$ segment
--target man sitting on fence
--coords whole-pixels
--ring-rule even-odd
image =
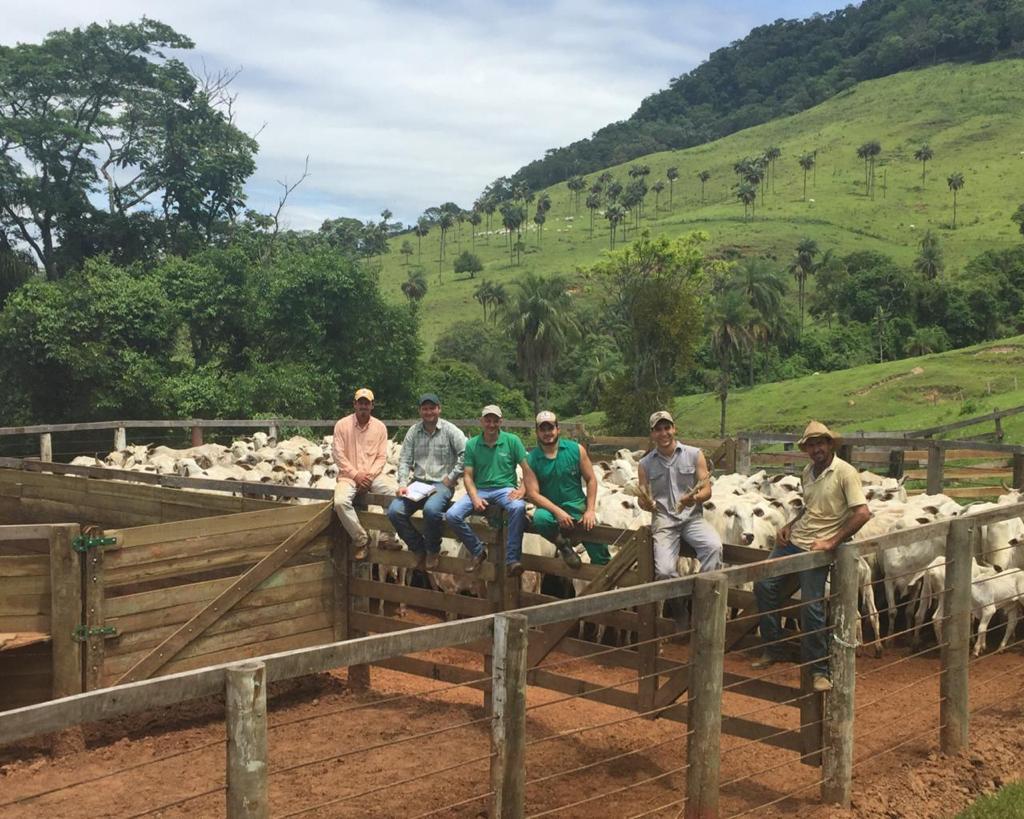
[[[711,497],[710,473],[705,456],[700,448],[684,445],[676,439],[676,427],[670,412],[659,410],[650,416],[651,439],[655,446],[638,464],[638,479],[641,491],[640,506],[653,514],[652,531],[656,580],[679,577],[677,566],[681,542],[686,542],[696,554],[702,572],[714,571],[722,567],[722,544],[719,535],[703,518],[703,502]]]
[[[368,492],[389,493],[392,487],[380,478],[386,464],[388,436],[386,426],[379,420],[372,417],[374,394],[369,388],[361,388],[355,392],[352,414],[341,418],[334,427],[332,450],[333,459],[338,468],[338,476],[334,496],[334,508],[355,549],[353,556],[355,560],[364,560],[368,555],[369,536],[357,517],[353,504],[355,495]]]
[[[464,483],[468,494],[456,501],[447,514],[447,521],[472,557],[466,572],[475,572],[487,557],[486,548],[465,520],[470,513],[485,514],[492,503],[508,512],[508,534],[506,560],[508,576],[516,577],[522,574],[522,543],[526,520],[525,486],[519,486],[516,468],[520,465],[525,475],[529,469],[525,448],[519,438],[500,429],[502,417],[501,409],[495,405],[487,405],[481,412],[482,433],[469,439],[466,444],[464,462]]]
[[[438,567],[445,510],[450,503],[456,484],[463,474],[466,437],[455,425],[441,418],[441,401],[435,393],[425,393],[419,399],[420,420],[408,430],[403,441],[397,472],[398,496],[391,504],[387,512],[389,520],[411,551],[417,554],[428,571]],[[432,487],[431,494],[409,497],[409,482],[417,482]],[[423,510],[424,530],[422,534],[411,524],[410,517],[419,509]]]
[[[820,422],[811,421],[797,444],[811,460],[802,473],[803,507],[797,516],[778,532],[776,545],[769,557],[776,558],[808,551],[831,550],[854,535],[871,517],[856,468],[834,455],[839,437]],[[800,626],[803,633],[801,644],[802,662],[810,664],[815,691],[829,691],[832,687],[829,669],[824,595],[829,566],[799,572],[801,607]],[[785,575],[756,582],[754,589],[761,616],[760,633],[765,646],[763,655],[751,665],[755,668],[765,668],[784,659],[783,635],[778,609],[786,602],[780,598]]]
[[[596,523],[595,507],[598,489],[598,482],[587,452],[576,441],[561,439],[558,421],[554,412],[544,411],[536,415],[536,430],[538,446],[531,450],[527,459],[531,472],[525,475],[528,499],[537,506],[532,521],[533,530],[554,543],[558,553],[570,568],[579,568],[582,562],[573,547],[572,532],[578,521],[588,532]],[[610,558],[606,544],[584,543],[592,564],[601,565],[608,563]],[[586,482],[586,496],[581,486]]]

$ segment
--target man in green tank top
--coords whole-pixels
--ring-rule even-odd
[[[536,416],[536,432],[539,445],[530,452],[526,460],[533,474],[526,476],[527,497],[536,507],[532,523],[533,530],[554,543],[559,554],[569,567],[578,568],[582,563],[573,548],[572,533],[578,521],[586,531],[592,529],[596,522],[595,506],[598,488],[598,482],[587,452],[576,441],[561,439],[557,417],[553,412],[543,411]],[[606,544],[583,543],[593,564],[606,564],[610,559]],[[583,490],[584,481],[586,485],[586,495]]]

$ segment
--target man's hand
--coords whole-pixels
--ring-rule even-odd
[[[791,527],[788,523],[777,532],[777,546],[783,546],[788,545],[790,542]]]
[[[488,502],[476,494],[472,501],[474,511],[478,513],[484,513],[488,507]]]
[[[397,491],[397,495],[401,497],[402,497],[406,496],[408,492],[408,488],[406,487],[399,487]]]
[[[522,500],[525,496],[526,491],[525,484],[521,486],[517,487],[510,492],[508,496],[509,500]]]
[[[637,497],[639,508],[652,513],[655,511],[656,505],[646,486],[641,486]]]
[[[584,512],[584,513],[580,521],[586,531],[591,531],[596,524],[596,516],[594,512],[590,510]]]
[[[447,488],[451,488],[452,484],[448,477],[446,475],[442,480],[442,484]]]
[[[557,508],[554,515],[560,528],[565,529],[571,529],[574,527],[575,523],[574,519],[564,510],[560,508]]]
[[[829,551],[834,549],[837,543],[831,538],[825,538],[821,539],[816,539],[812,544],[809,551]]]
[[[364,492],[370,489],[373,481],[372,477],[368,474],[364,473],[360,473],[356,478],[357,487]]]
[[[680,497],[677,505],[677,509],[680,510],[684,508],[692,507],[696,502],[694,495],[691,493],[686,493]]]

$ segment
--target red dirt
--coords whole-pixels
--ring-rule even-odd
[[[972,707],[993,706],[972,716],[971,751],[950,759],[938,753],[938,658],[926,655],[888,666],[908,651],[900,648],[883,659],[860,658],[857,686],[856,760],[853,810],[846,812],[819,802],[820,769],[799,764],[796,753],[723,736],[721,815],[784,816],[799,810],[802,817],[924,817],[949,815],[1005,782],[1024,777],[1024,700],[1018,683],[1024,664],[1018,653],[984,656],[972,670]],[[427,695],[445,684],[375,668],[369,693],[348,690],[343,672],[321,675],[273,691],[270,707],[270,770],[448,728],[443,732],[271,776],[271,816],[282,817],[331,800],[349,799],[301,814],[313,817],[371,817],[416,816],[438,809],[437,816],[486,816],[486,799],[444,809],[488,790],[489,733],[479,691],[462,688]],[[223,815],[222,791],[161,810],[162,805],[222,785],[224,776],[223,713],[219,702],[205,701],[86,728],[87,751],[53,759],[25,748],[0,758],[0,815],[21,817],[158,815],[170,818]],[[645,750],[571,774],[527,785],[527,815],[549,811],[561,817],[678,815],[679,804],[653,811],[682,797],[686,758],[683,724],[639,718],[538,743],[533,740],[631,716],[629,712],[575,698],[528,712],[527,782],[638,749]],[[798,710],[728,693],[724,712],[784,727],[796,727]],[[559,667],[558,672],[608,684],[627,679],[634,672],[577,661]],[[212,746],[74,788],[77,782],[211,742]],[[480,669],[480,658],[454,649],[430,653],[432,658]],[[530,686],[528,707],[561,700],[565,696]],[[773,680],[795,685],[798,674],[791,665],[773,668]],[[728,655],[726,670],[747,673],[746,657]],[[9,802],[58,787],[64,789],[18,804]],[[404,785],[399,782],[429,771],[438,773]],[[592,796],[601,797],[575,807],[564,807]]]

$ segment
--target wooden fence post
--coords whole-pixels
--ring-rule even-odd
[[[637,607],[639,623],[638,634],[638,677],[638,707],[641,712],[651,711],[654,707],[654,702],[659,680],[656,674],[657,668],[659,643],[653,640],[657,635],[657,624],[658,604],[646,604]],[[653,542],[650,527],[645,527],[646,536],[639,543],[637,566],[640,583],[654,582]],[[687,601],[682,597],[673,599],[673,605],[684,605]],[[648,714],[649,718],[654,719],[656,714]]]
[[[53,459],[52,452],[52,433],[42,433],[39,437],[39,457],[41,462],[48,463],[52,463]]]
[[[514,582],[506,576],[506,541],[505,528],[503,523],[505,515],[504,511],[500,509],[500,516],[497,520],[495,543],[487,546],[487,556],[486,561],[493,571],[493,580],[486,585],[487,598],[492,605],[492,611],[500,612],[506,609],[506,588]],[[483,703],[485,710],[491,710],[493,705],[493,690],[483,689]],[[492,673],[494,658],[485,654],[484,659],[484,671],[488,674]]]
[[[364,596],[353,596],[348,589],[347,577],[366,580],[372,579],[372,567],[369,560],[357,561],[352,560],[352,542],[346,531],[341,527],[340,536],[341,544],[340,548],[344,553],[344,560],[346,567],[346,601],[347,611],[345,619],[346,638],[352,638],[364,635],[351,627],[351,614],[356,611],[369,613],[369,598]],[[348,684],[352,689],[365,690],[371,686],[370,665],[349,665],[347,672]]]
[[[892,478],[900,478],[904,476],[905,450],[892,449],[889,454],[889,467],[888,476]]]
[[[686,819],[702,819],[718,816],[721,718],[726,611],[728,592],[727,576],[715,572],[696,576],[694,584],[692,621],[694,625],[690,655],[690,676],[687,723],[691,729],[687,741],[687,785],[685,811]]]
[[[1024,488],[1024,452],[1018,452],[1013,454],[1012,463],[1012,482],[1011,487],[1019,489]]]
[[[350,639],[349,612],[349,602],[350,590],[348,556],[345,534],[336,515],[328,530],[328,535],[330,552],[329,557],[332,575],[332,621],[333,635],[335,642]]]
[[[743,437],[737,438],[735,472],[745,475],[749,475],[751,466],[751,443],[749,438]]]
[[[945,454],[943,448],[936,444],[931,444],[928,448],[927,477],[927,490],[928,494],[937,494],[941,493],[943,486],[944,456]]]
[[[272,424],[268,426],[268,436],[276,441],[278,434],[278,428],[277,424]]]
[[[849,808],[851,799],[853,760],[853,736],[855,709],[856,629],[859,616],[858,605],[858,549],[855,543],[845,543],[838,547],[832,575],[831,592],[832,640],[831,663],[833,690],[826,696],[822,796],[822,800]]]
[[[230,667],[226,670],[227,773],[226,812],[228,819],[269,819],[268,793],[267,758],[266,678],[264,662],[250,662]]]
[[[972,571],[971,567],[972,533],[975,523],[968,519],[953,519],[950,524],[945,553],[946,565],[945,569],[946,585],[944,613],[948,619],[943,628],[943,642],[941,650],[940,704],[941,748],[944,753],[954,754],[966,749],[968,743],[969,713],[969,680],[968,669],[970,640]]]
[[[56,525],[49,528],[51,641],[53,686],[52,697],[56,699],[82,693],[82,643],[79,638],[79,629],[82,624],[82,573],[81,554],[73,548],[74,538],[80,531],[77,525]],[[55,755],[78,752],[85,749],[84,735],[80,726],[57,733],[53,738],[52,750]]]
[[[191,429],[191,446],[194,447],[202,446],[204,435],[203,428],[199,426],[193,426]]]
[[[495,819],[520,819],[524,816],[527,659],[527,617],[521,614],[495,614],[493,627],[492,724],[491,802],[489,815]]]
[[[119,451],[124,450],[127,446],[127,442],[126,427],[117,427],[115,430],[113,447],[114,451]]]

